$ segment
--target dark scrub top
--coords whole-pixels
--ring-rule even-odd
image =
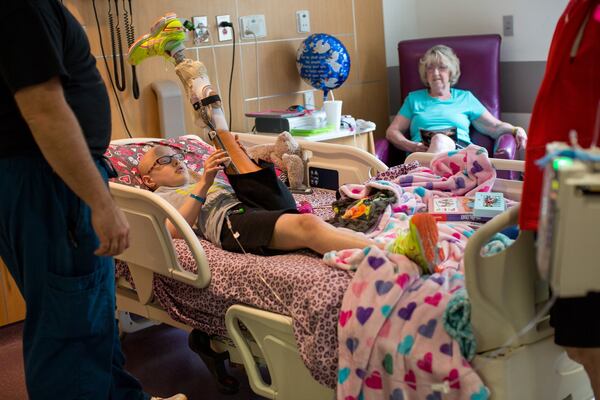
[[[110,108],[107,92],[96,65],[96,61],[90,52],[90,47],[85,32],[70,12],[57,0],[13,0],[0,2],[2,48],[0,55],[0,158],[25,154],[39,154],[39,149],[34,141],[30,130],[20,113],[14,99],[14,93],[25,87],[45,82],[57,75],[62,82],[66,99],[78,120],[88,145],[93,155],[102,155],[106,149],[110,140],[111,127]]]

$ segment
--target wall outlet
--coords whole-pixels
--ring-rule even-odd
[[[507,15],[503,16],[503,36],[514,36],[514,32],[513,15]]]
[[[314,91],[310,90],[312,91],[307,91],[303,93],[304,97],[304,105],[305,109],[315,109],[315,104]]]
[[[310,32],[310,15],[308,10],[300,10],[296,12],[296,16],[297,28],[298,33],[306,33]]]
[[[210,41],[209,40],[208,21],[208,16],[192,16],[192,21],[194,28],[194,43],[196,44]]]
[[[228,41],[233,39],[233,31],[231,27],[219,27],[220,22],[231,22],[231,18],[230,15],[224,15],[222,16],[218,16],[216,17],[218,33],[219,41]]]
[[[243,39],[253,39],[255,35],[258,39],[258,37],[264,37],[267,35],[266,30],[265,15],[251,15],[249,16],[244,16],[240,17],[240,21],[241,33]],[[246,32],[250,31],[254,33],[254,35]]]

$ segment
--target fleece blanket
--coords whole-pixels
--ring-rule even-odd
[[[339,360],[338,377],[338,399],[348,400],[357,399],[419,399],[434,400],[443,398],[456,399],[483,400],[489,398],[489,392],[468,362],[475,354],[475,341],[469,330],[468,299],[465,292],[462,260],[467,239],[475,232],[476,224],[454,222],[438,224],[441,261],[433,275],[421,277],[415,264],[404,256],[391,254],[374,247],[363,251],[351,250],[329,253],[323,258],[328,265],[356,272],[351,284],[344,297],[338,325]],[[485,149],[472,145],[463,150],[440,154],[434,158],[430,168],[417,168],[386,183],[376,182],[376,186],[387,185],[397,192],[397,203],[392,206],[392,213],[372,237],[379,242],[389,242],[407,230],[411,213],[425,211],[429,198],[435,196],[468,196],[480,191],[490,191],[496,176]],[[340,189],[342,196],[360,198],[373,190],[373,181],[363,185],[346,185]],[[455,327],[452,337],[445,328]]]
[[[342,196],[331,205],[335,216],[327,222],[336,227],[342,227],[359,232],[367,233],[372,231],[379,223],[383,219],[391,212],[391,205],[395,204],[397,200],[395,191],[382,186],[382,189],[373,192],[358,200],[350,197]]]
[[[474,145],[469,145],[466,149],[437,154],[432,161],[430,168],[421,167],[413,170],[406,175],[400,176],[391,182],[397,183],[407,191],[417,194],[427,205],[429,198],[437,196],[472,196],[477,192],[490,192],[496,177],[496,171],[489,161],[487,149]]]
[[[422,279],[417,266],[404,256],[384,252],[375,246],[354,255],[354,263],[358,263],[356,273],[349,288],[344,295],[338,326],[339,360],[337,398],[341,400],[398,399],[417,399],[436,400],[447,399],[483,400],[488,398],[488,391],[461,351],[460,344],[449,335],[442,325],[441,317],[452,298],[464,288],[463,274],[449,269]]]
[[[447,267],[439,273],[419,277],[419,268],[404,256],[385,252],[377,248],[370,248],[357,253],[348,252],[347,263],[355,266],[357,271],[343,300],[338,329],[339,354],[338,399],[350,400],[354,399],[458,399],[483,400],[488,398],[489,392],[468,362],[475,356],[476,344],[470,322],[470,305],[464,283],[462,268],[455,269],[448,264],[449,259],[443,260]],[[482,256],[491,256],[511,245],[514,241],[501,234],[496,234],[482,249]]]
[[[390,181],[382,180],[370,181],[364,184],[349,184],[341,186],[339,190],[341,198],[364,199],[377,190],[387,190],[395,193],[396,200],[380,218],[376,226],[367,235],[379,243],[390,243],[400,234],[404,234],[408,228],[408,216],[418,212],[425,212],[430,198],[434,197],[463,196],[472,196],[477,192],[490,192],[496,177],[496,172],[490,162],[485,148],[470,144],[466,149],[437,154],[433,159],[430,168],[420,167],[411,169],[407,174],[392,177]],[[450,223],[446,224],[438,224],[440,239],[439,243],[442,263],[437,266],[436,273],[450,267],[456,270],[461,262],[467,238],[471,236],[476,224]],[[348,252],[332,252],[324,256],[325,263],[343,269],[352,269]]]
[[[377,222],[370,227],[369,231],[365,232],[368,237],[389,240],[394,236],[381,236],[386,232],[393,232],[399,218],[403,219],[406,215],[410,215],[423,210],[424,205],[420,197],[403,189],[402,187],[395,183],[383,180],[375,180],[362,184],[350,184],[344,185],[339,188],[340,198],[340,202],[349,199],[360,201],[362,199],[369,198],[379,192],[387,192],[392,194],[387,197],[393,200],[388,202],[387,207],[377,216]],[[359,210],[351,218],[360,218],[367,210]]]

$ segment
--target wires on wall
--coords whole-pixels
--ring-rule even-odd
[[[121,57],[123,53],[122,46],[118,0],[114,1],[115,5],[116,19],[116,26],[115,23],[111,5],[112,0],[108,0],[108,18],[113,59],[113,69],[116,88],[120,91],[124,91],[126,88],[126,84],[124,62],[123,58]],[[118,49],[119,58],[117,61],[117,47]],[[117,64],[119,64],[119,68],[118,70]]]
[[[106,59],[106,54],[103,45],[103,41],[98,16],[96,5],[96,0],[92,0],[93,9],[96,22],[101,50],[103,57],[104,62],[109,79],[120,113],[123,124],[128,135],[131,139],[133,137],[130,131],[126,122],[125,118],[120,101],[110,70],[108,63]],[[112,57],[117,57],[114,53]]]
[[[133,25],[131,21],[133,16],[132,4],[132,0],[128,0],[129,12],[125,3],[126,0],[123,0],[123,12],[125,27],[125,31],[127,42],[128,49],[132,46],[135,40],[135,30]],[[136,68],[133,64],[131,67],[132,79],[132,90],[134,99],[139,99],[140,92],[139,91],[139,84],[137,78]]]

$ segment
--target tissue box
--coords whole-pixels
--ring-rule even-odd
[[[504,197],[502,193],[492,192],[476,192],[474,207],[473,212],[474,216],[479,217],[486,217],[490,218],[495,216],[505,211],[506,209],[506,203]]]

